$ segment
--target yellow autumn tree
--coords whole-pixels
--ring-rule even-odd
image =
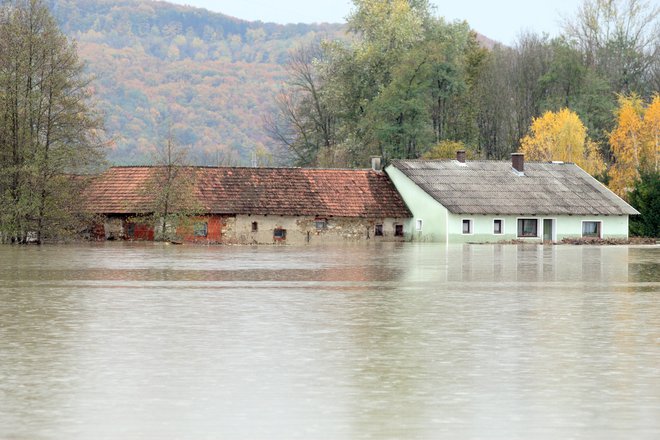
[[[640,176],[640,171],[658,172],[658,163],[660,152],[660,96],[655,95],[648,107],[638,95],[633,94],[629,96],[620,96],[618,109],[616,113],[617,123],[609,138],[611,150],[614,157],[614,163],[610,169],[610,189],[625,199]]]
[[[456,151],[461,150],[466,151],[466,158],[469,160],[474,160],[479,157],[477,152],[472,148],[466,146],[463,142],[445,140],[441,141],[422,155],[422,159],[430,160],[441,159],[452,159],[456,158]]]
[[[588,138],[586,128],[577,114],[566,108],[556,112],[548,111],[540,117],[534,119],[530,128],[530,135],[524,137],[521,141],[521,150],[529,161],[556,161],[573,162],[592,175],[601,174],[605,169],[605,164],[599,152],[596,144]]]
[[[652,170],[656,173],[660,172],[660,95],[656,94],[647,108],[644,115],[643,127],[645,134],[645,143],[644,152],[648,156],[642,165],[647,167],[648,170]]]

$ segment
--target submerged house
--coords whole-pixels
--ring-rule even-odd
[[[381,171],[363,170],[281,168],[202,167],[185,167],[186,171],[191,178],[190,195],[196,207],[195,214],[186,227],[171,225],[182,240],[210,243],[243,244],[304,243],[376,240],[399,241],[404,239],[405,224],[409,223],[410,212],[387,176]],[[87,211],[97,214],[100,219],[94,230],[98,238],[113,239],[154,240],[155,229],[139,221],[140,216],[153,212],[154,195],[148,185],[163,167],[114,167],[91,180],[83,198]]]
[[[626,239],[628,235],[628,216],[638,214],[636,210],[575,164],[558,162],[546,163],[525,163],[523,154],[512,154],[512,161],[466,161],[464,152],[459,151],[455,160],[394,160],[385,170],[413,214],[405,227],[408,239],[415,241],[429,241],[451,243],[479,243],[517,240],[530,241],[559,241],[563,239],[585,237]]]

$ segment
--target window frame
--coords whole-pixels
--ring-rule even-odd
[[[469,218],[463,218],[461,222],[462,227],[461,230],[461,235],[473,235],[474,233],[474,220]],[[468,222],[468,232],[465,232],[465,228],[464,227],[466,223],[464,222]]]
[[[208,236],[208,222],[206,221],[197,221],[193,223],[193,236],[196,238],[207,238]]]
[[[273,229],[273,236],[274,240],[281,241],[287,240],[286,239],[287,231],[285,228],[277,227]]]
[[[423,229],[423,219],[416,219],[415,227],[417,232],[421,232]]]
[[[394,226],[394,236],[397,237],[403,237],[405,233],[403,224],[395,223]]]
[[[328,225],[328,222],[326,218],[315,218],[315,227],[317,231],[319,231],[327,229]]]
[[[516,224],[516,237],[520,239],[536,239],[543,237],[539,235],[541,232],[539,225],[540,218],[530,217],[518,217]],[[532,220],[536,222],[535,231],[536,229],[535,235],[521,235],[521,230],[524,230],[524,222],[521,229],[520,221],[527,221]]]
[[[505,233],[505,220],[501,218],[494,218],[493,221],[493,235],[504,235]],[[495,226],[496,222],[499,222],[500,224],[500,232],[496,232],[495,230]]]
[[[602,220],[582,220],[581,225],[581,237],[584,238],[595,238],[602,239],[603,233],[603,229],[602,231],[603,224]],[[597,235],[585,235],[584,231],[585,223],[595,223],[597,226]]]
[[[251,232],[258,232],[258,223],[257,221],[253,221],[251,224]]]
[[[383,224],[375,224],[374,227],[374,236],[377,237],[381,236],[380,237],[384,236],[384,233]]]

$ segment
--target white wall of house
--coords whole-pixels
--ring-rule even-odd
[[[449,231],[449,242],[460,243],[480,243],[519,240],[537,242],[544,240],[559,241],[563,239],[579,238],[583,237],[584,222],[595,223],[597,224],[599,238],[628,239],[628,215],[608,216],[576,216],[562,215],[530,216],[520,215],[516,216],[484,215],[463,215],[450,213],[448,217]],[[536,220],[536,236],[519,236],[518,231],[518,223],[520,219]],[[463,221],[470,221],[469,233],[463,233]],[[501,234],[495,233],[495,220],[499,220],[501,224]],[[553,229],[548,230],[547,226]]]
[[[337,217],[288,216],[266,215],[236,215],[238,216],[225,218],[222,234],[222,243],[247,244],[302,244],[355,242],[370,241],[401,241],[404,237],[395,236],[396,225],[404,225],[407,219],[382,218],[376,219]],[[376,236],[376,225],[382,225],[383,236]],[[282,233],[275,230],[286,230],[285,238],[281,238]]]

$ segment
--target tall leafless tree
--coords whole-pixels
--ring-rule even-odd
[[[77,179],[65,177],[69,174],[78,173],[98,164],[102,156],[102,147],[98,135],[102,125],[99,115],[94,111],[90,89],[90,80],[77,56],[76,46],[61,33],[47,8],[41,0],[5,0],[0,7],[0,230],[4,239],[14,242],[24,242],[29,239],[40,242],[45,238],[62,234],[70,226],[75,213],[74,205],[65,210],[62,200],[68,198]]]

